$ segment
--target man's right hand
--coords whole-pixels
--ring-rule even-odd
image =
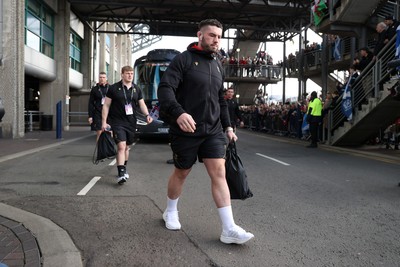
[[[109,130],[111,127],[109,124],[105,123],[106,124],[102,124],[102,131],[109,131]]]
[[[187,113],[184,113],[180,115],[177,120],[177,123],[182,131],[185,132],[194,133],[196,129],[196,123],[193,119],[191,115]]]
[[[92,124],[93,123],[93,119],[94,118],[90,117],[88,119],[89,124]]]

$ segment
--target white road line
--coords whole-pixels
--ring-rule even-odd
[[[290,164],[284,162],[271,157],[269,157],[265,155],[258,153],[256,153],[256,155],[266,158],[281,164],[286,166],[290,166]]]
[[[95,176],[77,195],[86,195],[87,193],[95,184],[101,177],[99,176]]]
[[[94,135],[92,134],[88,135],[87,135],[73,139],[62,141],[48,145],[46,145],[36,148],[24,151],[9,155],[1,157],[0,158],[0,163],[10,160],[20,157],[35,153],[44,150],[73,142],[83,139],[89,136]]]

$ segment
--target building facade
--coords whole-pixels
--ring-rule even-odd
[[[131,53],[132,49],[131,36],[107,32],[116,32],[116,25],[112,23],[103,23],[95,22],[91,25],[85,25],[70,9],[68,0],[32,0],[16,1],[0,0],[0,78],[2,82],[0,86],[0,99],[4,106],[5,114],[0,124],[0,137],[7,138],[19,138],[24,136],[25,132],[43,127],[43,118],[51,119],[46,126],[47,130],[55,129],[57,108],[61,114],[61,124],[64,130],[68,130],[71,113],[87,113],[88,98],[91,87],[97,83],[98,73],[102,71],[106,72],[110,83],[120,80],[120,70],[122,66],[132,65]],[[91,29],[100,29],[107,33],[96,33]],[[85,116],[78,120],[87,121]]]

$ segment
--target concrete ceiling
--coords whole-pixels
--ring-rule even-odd
[[[131,34],[140,33],[135,30],[137,26],[145,24],[149,26],[149,35],[195,36],[198,21],[209,18],[216,18],[223,24],[225,29],[231,28],[239,30],[239,40],[251,40],[263,42],[268,41],[282,41],[295,37],[303,27],[310,25],[310,0],[191,0],[178,0],[174,1],[156,0],[143,0],[139,1],[123,0],[104,1],[100,0],[68,0],[71,5],[71,10],[95,32],[105,32],[101,26],[106,22],[114,22],[120,25],[126,23],[130,25],[128,29],[117,26],[116,31],[106,31]]]

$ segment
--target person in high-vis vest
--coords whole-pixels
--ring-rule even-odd
[[[321,101],[317,96],[317,92],[313,90],[310,97],[310,101],[308,106],[307,117],[307,122],[309,123],[310,127],[311,140],[311,144],[306,147],[311,148],[317,148],[318,146],[317,141],[318,143],[318,131],[319,125],[322,121],[322,115],[323,105]]]

